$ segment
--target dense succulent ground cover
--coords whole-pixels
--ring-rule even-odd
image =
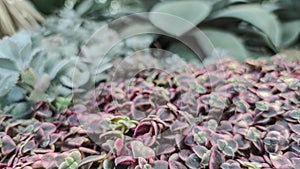
[[[300,108],[300,60],[289,61],[286,57],[276,56],[270,59],[248,60],[244,64],[231,59],[224,59],[220,63],[210,65],[204,68],[191,66],[189,71],[174,71],[151,69],[139,72],[134,78],[120,80],[116,82],[102,83],[97,87],[95,99],[85,99],[88,104],[77,104],[62,113],[55,112],[52,106],[44,102],[39,102],[33,107],[34,113],[31,119],[12,121],[9,115],[1,115],[0,120],[1,127],[0,134],[0,168],[74,168],[78,167],[93,168],[111,168],[162,169],[166,168],[177,169],[194,168],[227,169],[247,168],[251,169],[266,168],[295,168],[300,165]]]

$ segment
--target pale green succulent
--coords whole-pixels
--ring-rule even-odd
[[[72,92],[84,92],[88,89],[87,85],[93,85],[98,82],[106,79],[106,74],[104,72],[112,66],[110,57],[103,57],[101,51],[95,49],[91,45],[108,46],[107,42],[96,43],[83,45],[84,41],[82,37],[71,38],[63,32],[55,30],[49,28],[50,34],[45,37],[45,30],[35,33],[31,32],[21,31],[11,37],[6,37],[0,41],[0,96],[1,100],[0,107],[3,113],[13,114],[14,117],[19,118],[23,117],[31,113],[31,105],[39,101],[43,101],[51,103],[59,97],[64,97],[69,98]],[[78,32],[86,31],[85,35],[88,40],[88,35],[92,35],[94,31],[83,28],[78,28]],[[101,64],[94,61],[98,56],[101,60]],[[80,48],[84,48],[84,52],[80,53]],[[91,55],[96,52],[99,55]],[[72,44],[67,42],[73,41]],[[75,24],[71,22],[69,24]]]

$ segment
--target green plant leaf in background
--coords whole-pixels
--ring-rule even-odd
[[[215,58],[213,59],[218,59],[214,57],[221,57],[225,55],[228,56],[232,56],[239,60],[243,60],[247,58],[248,54],[241,40],[236,37],[236,36],[232,34],[227,32],[214,29],[210,29],[206,28],[207,29],[202,29],[203,33],[207,36],[211,43],[202,40],[202,38],[197,38],[197,40],[200,45],[203,49],[207,55],[218,55],[216,56],[210,56]],[[211,45],[213,45],[213,49],[211,52]],[[213,53],[216,52],[218,53]]]
[[[286,22],[282,24],[282,42],[281,46],[283,47],[287,47],[293,44],[298,38],[300,34],[300,20],[296,20],[294,21]]]
[[[193,0],[189,1],[174,1],[162,2],[157,4],[152,8],[151,12],[154,12],[154,14],[150,13],[149,17],[151,22],[156,26],[166,32],[176,36],[180,36],[182,35],[193,28],[194,26],[198,24],[206,18],[209,14],[211,10],[211,4],[207,2],[203,1],[198,1]],[[166,16],[162,15],[155,15],[155,13],[159,13],[166,14]],[[174,17],[173,19],[172,15],[175,16],[179,17],[178,19]],[[191,23],[192,24],[187,24],[187,21]]]
[[[10,74],[0,74],[0,97],[3,97],[4,96],[14,87],[18,80],[19,75],[16,73],[12,73]]]
[[[276,47],[279,47],[281,39],[281,29],[280,24],[278,20],[275,15],[269,12],[260,6],[258,5],[249,4],[246,4],[242,5],[237,5],[227,8],[215,13],[212,17],[211,19],[222,18],[235,18],[246,22],[251,24],[267,34]]]

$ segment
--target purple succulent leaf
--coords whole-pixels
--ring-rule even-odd
[[[217,129],[219,131],[225,131],[223,130],[228,131],[232,131],[233,129],[232,123],[228,121],[221,121],[220,124]]]
[[[7,166],[15,166],[15,165],[17,161],[17,157],[16,159],[17,154],[13,154],[15,155],[12,155],[9,159],[7,163]]]
[[[176,118],[174,114],[170,111],[166,109],[160,108],[162,109],[159,109],[157,114],[160,119],[166,122],[175,120]]]
[[[296,110],[292,110],[287,112],[287,115],[291,118],[296,120],[300,120],[300,109]]]
[[[185,166],[183,166],[185,165],[177,161],[169,161],[169,168],[172,169],[187,169],[187,167]]]
[[[179,158],[184,161],[186,161],[189,156],[193,153],[191,150],[187,149],[182,149],[184,150],[180,150],[180,152],[178,154]]]
[[[150,132],[153,132],[153,128],[151,131],[152,125],[152,123],[147,121],[148,122],[141,122],[135,129],[133,137],[137,137],[141,135],[143,135]]]
[[[184,144],[189,146],[193,146],[197,143],[196,142],[200,144],[205,144],[207,140],[203,135],[202,133],[197,133],[195,137],[192,133],[188,134],[184,139]]]
[[[284,156],[289,159],[296,158],[298,158],[298,155],[296,153],[289,151],[288,151],[284,153]]]
[[[200,168],[201,166],[201,161],[199,157],[195,154],[191,154],[188,158],[186,162],[184,163],[190,168]]]
[[[23,153],[26,153],[34,149],[35,147],[36,149],[36,145],[34,141],[35,140],[31,140],[27,142],[24,146],[22,150]]]
[[[222,169],[241,169],[240,166],[241,165],[237,162],[233,160],[229,160],[223,163],[222,164],[220,167]]]
[[[242,136],[238,134],[237,133],[234,137],[234,139],[237,143],[238,145],[238,149],[243,150],[248,149],[250,146],[249,142]]]
[[[290,166],[293,166],[290,160],[283,156],[278,154],[270,154],[270,159],[272,163],[272,165],[276,168],[278,168],[284,166],[288,166],[286,165]]]
[[[192,148],[193,152],[200,158],[202,159],[204,154],[209,150],[205,147],[200,145],[198,145],[193,147]]]
[[[107,155],[105,154],[101,155],[97,155],[89,156],[81,160],[79,164],[78,163],[78,168],[79,168],[88,164],[90,164],[94,162],[102,161],[107,158]]]
[[[223,110],[225,107],[226,109],[227,103],[226,104],[227,100],[222,96],[220,96],[216,94],[212,94],[210,97],[209,103],[211,107],[212,107]]]
[[[89,148],[83,147],[79,147],[79,149],[78,150],[83,153],[94,155],[98,155],[100,153],[97,151]]]
[[[154,161],[153,166],[154,169],[168,169],[168,167],[169,163],[166,161],[160,160],[156,160],[158,161]]]
[[[300,135],[300,124],[291,124],[290,122],[289,126],[292,131],[298,135]]]
[[[14,151],[17,147],[15,143],[9,135],[6,135],[1,138],[3,139],[0,139],[1,151],[3,155],[8,155]]]
[[[290,136],[290,132],[288,127],[290,126],[287,124],[286,125],[274,124],[276,125],[272,125],[268,127],[267,128],[268,131],[275,131],[279,132],[282,137],[284,137],[288,138]]]
[[[258,140],[260,138],[260,134],[259,130],[255,129],[257,128],[252,127],[251,126],[248,130],[246,137],[248,139],[254,142]]]
[[[117,138],[122,138],[123,136],[123,132],[118,130],[112,130],[114,131],[109,131],[104,133],[99,136],[99,139],[102,140],[107,140]]]
[[[66,141],[67,144],[73,146],[78,147],[80,146],[85,142],[89,140],[85,137],[76,137],[74,138],[68,138]]]
[[[284,113],[284,111],[276,110],[272,107],[271,106],[268,110],[263,113],[262,114],[263,117],[269,118],[274,117],[280,115]]]
[[[249,160],[253,162],[262,163],[266,162],[265,161],[263,157],[254,155],[252,154],[250,154]]]
[[[208,119],[212,119],[216,121],[220,121],[221,118],[223,114],[223,110],[222,112],[223,109],[215,108],[211,108],[209,111],[209,112],[206,118]]]
[[[250,106],[246,101],[242,100],[239,100],[235,102],[236,107],[236,111],[242,113],[246,113]]]
[[[149,163],[146,161],[147,160],[141,157],[139,157],[138,160],[138,165],[141,169],[145,168],[143,167]]]
[[[156,155],[166,154],[170,154],[176,150],[174,146],[170,144],[160,144],[162,145],[158,145],[156,148]]]
[[[119,156],[120,156],[122,151],[124,148],[124,143],[122,139],[119,138],[115,140],[117,141],[114,142],[114,147],[116,151],[116,155]]]
[[[55,133],[50,135],[50,140],[49,144],[52,145],[56,142],[57,142],[60,137],[62,137],[62,135],[58,133],[58,134]]]
[[[56,127],[55,125],[49,122],[43,122],[41,125],[41,127],[46,135],[49,135],[55,132],[57,128]]]
[[[168,161],[179,161],[180,159],[178,153],[173,153],[170,157],[169,155]]]
[[[42,156],[41,161],[43,163],[41,163],[44,168],[48,168],[57,167],[59,166],[56,166],[56,162],[55,157],[58,155],[54,153],[49,153],[47,154]]]
[[[177,120],[173,122],[170,128],[171,131],[173,132],[182,130],[188,127],[189,126],[186,122],[182,122]]]
[[[155,153],[154,150],[149,147],[145,146],[141,141],[132,141],[130,145],[131,145],[132,153],[133,153],[133,157],[136,158],[141,157],[147,159],[155,157]]]
[[[293,166],[300,166],[300,158],[291,158],[291,160],[293,164]]]
[[[209,160],[209,169],[219,169],[222,163],[226,162],[225,161],[224,155],[220,152],[218,151],[216,147],[213,147],[211,150],[211,152]]]
[[[175,137],[175,141],[177,148],[181,150],[182,149],[186,148],[187,146],[185,143],[185,136],[181,134],[176,134]]]

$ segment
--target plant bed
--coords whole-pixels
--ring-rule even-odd
[[[270,59],[247,60],[243,63],[230,59],[224,59],[217,64],[210,65],[204,68],[192,67],[190,71],[171,72],[151,69],[140,72],[135,77],[116,82],[101,83],[97,88],[96,99],[89,100],[85,106],[78,104],[62,113],[54,112],[46,102],[39,102],[33,107],[34,113],[31,119],[11,121],[9,115],[4,115],[0,117],[1,128],[0,133],[0,168],[75,168],[79,167],[90,168],[104,168],[169,169],[202,168],[216,169],[243,168],[255,169],[262,168],[295,168],[300,165],[300,108],[300,60],[289,61],[284,56],[275,56]]]

